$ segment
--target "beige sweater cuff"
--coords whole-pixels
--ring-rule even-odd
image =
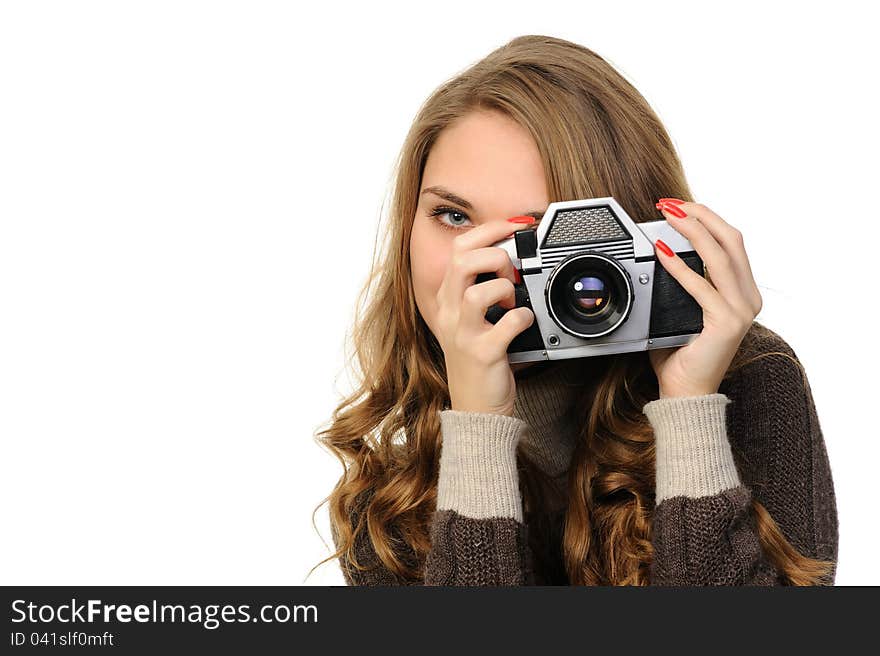
[[[656,492],[655,505],[659,505],[663,500],[677,496],[696,498],[715,495],[740,484],[740,479],[733,458],[726,427],[726,407],[730,400],[725,394],[717,393],[702,396],[662,398],[648,403],[642,409],[654,429],[656,452]]]
[[[495,517],[505,517],[523,521],[522,501],[520,496],[516,455],[516,449],[527,423],[520,419],[500,414],[444,410],[440,414],[442,441],[437,497],[437,510],[450,509],[470,518],[485,519]]]

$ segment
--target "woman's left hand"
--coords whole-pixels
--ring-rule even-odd
[[[649,358],[659,383],[660,398],[694,396],[717,393],[721,382],[746,333],[762,307],[762,299],[752,274],[741,233],[704,205],[675,199],[661,199],[657,205],[670,225],[689,240],[704,263],[712,282],[693,270],[676,254],[660,240],[655,244],[657,258],[664,267],[699,304],[703,311],[703,330],[693,341],[682,347],[649,350]]]

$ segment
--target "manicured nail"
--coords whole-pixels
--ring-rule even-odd
[[[516,284],[520,284],[522,283],[522,279],[520,273],[518,269],[514,268],[514,276]]]
[[[668,245],[663,242],[662,240],[658,239],[655,243],[658,248],[666,255],[670,257],[674,256],[673,252]]]
[[[672,204],[664,203],[657,203],[656,206],[658,210],[664,210],[668,212],[677,218],[684,218],[688,215],[678,207]]]
[[[684,201],[674,198],[661,198],[660,197],[659,202],[664,203],[664,202],[673,204],[678,205],[682,204]]]
[[[506,219],[510,222],[522,224],[528,224],[533,223],[537,220],[533,217],[529,216],[516,216],[508,219]]]

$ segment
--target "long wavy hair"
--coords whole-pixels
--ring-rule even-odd
[[[435,507],[441,443],[438,411],[450,407],[443,351],[417,309],[410,275],[410,238],[425,161],[440,131],[473,110],[498,111],[512,118],[531,133],[542,157],[551,202],[576,198],[613,196],[631,216],[645,221],[660,218],[654,205],[658,197],[693,199],[678,156],[664,127],[642,95],[603,58],[583,46],[554,37],[530,35],[515,38],[438,87],[421,106],[398,156],[389,220],[381,250],[374,249],[371,270],[362,290],[346,352],[349,366],[357,359],[359,386],[334,409],[331,425],[316,436],[343,464],[344,474],[316,510],[328,501],[331,528],[339,549],[316,565],[343,556],[356,568],[355,538],[370,540],[380,563],[404,583],[418,584],[430,546],[429,525]],[[658,396],[657,382],[645,352],[596,358],[583,388],[581,434],[569,472],[561,552],[568,581],[574,585],[648,585],[652,559],[651,516],[654,506],[655,447],[652,428],[640,409]],[[807,558],[794,549],[763,505],[753,498],[752,511],[761,545],[788,585],[823,583],[834,563]],[[517,457],[525,510],[539,518],[554,489],[520,446]],[[726,376],[760,356],[758,322],[754,322]],[[546,556],[549,524],[540,522],[530,542],[539,560]],[[361,521],[352,527],[351,512],[363,498],[369,500],[360,510]]]

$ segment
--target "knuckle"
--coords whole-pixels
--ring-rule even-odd
[[[469,304],[475,304],[479,299],[480,295],[480,291],[476,285],[470,285],[465,291],[463,295],[463,302]]]

